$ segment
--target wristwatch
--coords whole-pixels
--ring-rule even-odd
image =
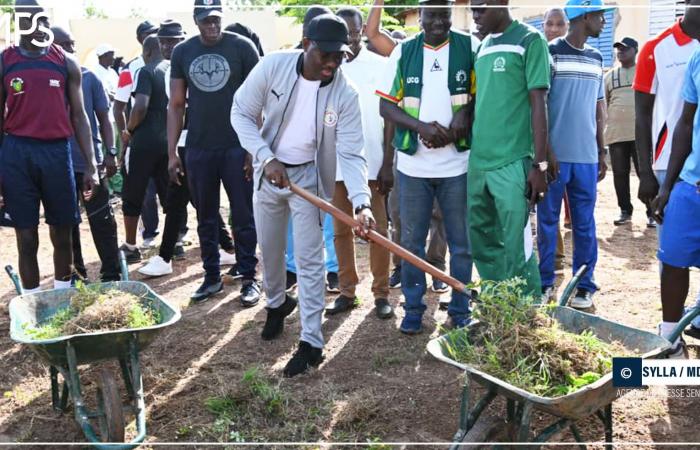
[[[116,157],[118,154],[118,149],[115,147],[110,147],[108,151],[109,155]]]
[[[359,214],[363,209],[370,209],[371,211],[371,205],[367,204],[362,204],[355,208],[354,212],[355,214]]]
[[[532,167],[537,169],[541,172],[546,172],[548,169],[548,161],[544,161],[540,162],[533,162]]]

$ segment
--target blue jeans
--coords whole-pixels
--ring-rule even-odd
[[[466,284],[471,282],[473,263],[468,233],[467,214],[467,174],[446,178],[416,178],[398,172],[401,228],[401,243],[408,250],[420,258],[425,259],[425,246],[432,215],[434,201],[436,198],[442,214],[450,256],[450,275]],[[407,314],[422,315],[426,308],[423,299],[427,289],[425,274],[411,264],[404,263],[401,272],[402,292],[405,298],[405,310]],[[452,297],[448,310],[450,317],[462,318],[470,315],[468,293],[452,290]]]
[[[334,243],[333,217],[329,214],[324,213],[323,234],[325,249],[325,262],[326,272],[330,272],[337,273],[339,269]],[[294,256],[294,248],[293,237],[292,220],[290,219],[288,224],[287,233],[287,241],[286,256],[285,256],[287,271],[297,273]]]
[[[559,167],[560,171],[557,179],[549,185],[548,192],[542,201],[538,203],[537,210],[538,231],[537,235],[540,260],[539,265],[542,287],[548,287],[553,286],[555,281],[554,264],[560,213],[564,191],[568,194],[572,218],[573,236],[573,274],[584,264],[589,268],[582,278],[579,287],[587,292],[595,292],[597,287],[593,280],[594,271],[597,260],[597,251],[596,230],[594,214],[597,192],[598,164],[560,163]]]

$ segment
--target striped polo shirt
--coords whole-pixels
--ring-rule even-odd
[[[688,61],[695,50],[700,47],[700,43],[684,33],[679,21],[645,44],[639,53],[636,72],[633,87],[634,91],[655,95],[652,124],[652,146],[654,159],[653,170],[667,170],[671,149],[673,132],[682,112],[683,102],[681,91]]]
[[[548,45],[552,60],[552,81],[548,100],[550,143],[559,162],[572,163],[594,164],[598,162],[596,107],[598,101],[604,100],[603,58],[598,50],[586,44],[580,49],[574,47],[564,38],[557,38]]]

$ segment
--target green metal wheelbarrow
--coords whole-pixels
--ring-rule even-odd
[[[158,312],[160,319],[158,324],[146,328],[79,334],[50,339],[38,340],[28,335],[24,328],[28,324],[34,325],[44,322],[59,310],[68,306],[75,289],[53,290],[24,295],[20,280],[10,265],[4,268],[12,280],[19,295],[10,301],[11,337],[14,341],[26,345],[49,365],[53,409],[62,412],[67,411],[69,398],[73,402],[75,418],[87,438],[95,448],[115,450],[136,448],[146,437],[146,416],[139,356],[139,352],[148,346],[162,329],[180,320],[180,311],[160,297],[144,283],[128,281],[100,284],[104,289],[112,288],[133,294],[142,299],[148,307]],[[90,410],[84,403],[78,366],[116,358],[119,362],[129,402],[127,406],[123,404],[118,384],[110,371],[104,368],[100,370],[97,382],[97,410]],[[130,443],[125,443],[125,413],[132,413],[136,418],[137,435]],[[122,280],[129,280],[126,265],[122,256]],[[63,380],[63,387],[59,388],[59,373]]]
[[[507,414],[507,423],[514,427],[512,442],[533,442],[532,448],[538,448],[558,433],[567,428],[571,431],[580,448],[586,449],[575,421],[597,415],[604,425],[606,448],[612,448],[613,425],[612,402],[620,396],[612,381],[612,373],[607,374],[595,382],[567,395],[551,398],[535,395],[468,365],[458,362],[449,356],[447,346],[459,344],[451,340],[448,334],[429,341],[427,351],[439,360],[459,368],[465,372],[461,403],[459,429],[453,439],[453,448],[459,448],[484,411],[499,395],[506,398]],[[603,342],[617,341],[643,358],[665,358],[671,347],[670,341],[652,333],[627,326],[564,306],[586,269],[584,265],[567,286],[557,306],[550,307],[549,313],[558,322],[562,329],[577,334],[590,330]],[[556,420],[536,434],[532,433],[530,424],[534,409],[554,415]],[[672,343],[700,311],[694,308],[681,321],[670,338]],[[485,388],[486,392],[470,410],[470,388],[473,381]],[[503,427],[502,421],[495,427]]]

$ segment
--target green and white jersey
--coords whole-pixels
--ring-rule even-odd
[[[548,46],[544,37],[534,28],[514,20],[502,34],[490,34],[478,48],[475,66],[476,78],[476,102],[470,168],[481,170],[494,170],[526,157],[534,157],[534,149],[529,96],[529,91],[536,89],[548,89],[550,84],[550,60]]]

